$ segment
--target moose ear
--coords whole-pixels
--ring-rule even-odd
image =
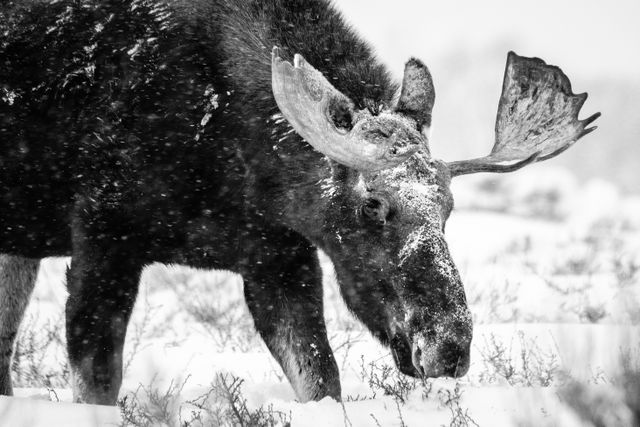
[[[401,93],[395,110],[399,113],[409,117],[415,120],[418,127],[423,133],[429,129],[431,125],[431,116],[435,98],[435,91],[431,75],[427,67],[420,60],[412,58],[406,63],[405,67]]]

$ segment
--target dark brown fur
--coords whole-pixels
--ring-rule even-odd
[[[380,341],[391,346],[400,370],[417,376],[416,357],[433,365],[433,375],[458,375],[466,370],[472,328],[462,285],[444,241],[443,228],[452,206],[448,172],[442,163],[429,159],[426,150],[392,171],[364,175],[328,160],[302,141],[281,118],[271,92],[270,50],[276,44],[287,54],[300,53],[358,106],[378,114],[380,106],[389,107],[397,86],[327,0],[199,1],[172,4],[166,16],[154,10],[155,1],[105,2],[82,0],[35,6],[28,11],[4,10],[8,42],[1,45],[0,158],[0,252],[26,257],[73,256],[68,276],[67,329],[68,351],[74,375],[76,401],[114,404],[121,381],[123,343],[142,268],[151,262],[178,263],[203,268],[233,270],[243,275],[246,300],[258,330],[302,401],[340,395],[339,373],[328,342],[323,316],[322,279],[316,252],[321,248],[332,259],[346,304]],[[7,367],[0,374],[0,392],[9,392]],[[433,355],[420,354],[419,342],[433,348]],[[14,280],[6,292],[17,292]]]

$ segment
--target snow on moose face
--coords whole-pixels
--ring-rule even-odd
[[[334,263],[343,296],[349,308],[370,330],[382,342],[390,345],[397,366],[406,375],[431,377],[448,376],[460,377],[468,371],[472,324],[463,286],[444,239],[444,226],[454,204],[449,188],[450,176],[444,163],[432,159],[420,152],[406,162],[394,168],[366,173],[351,171],[338,192],[331,195],[332,201],[329,206],[333,214],[326,217],[325,234],[326,250]]]

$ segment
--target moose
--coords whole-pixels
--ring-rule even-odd
[[[459,377],[468,372],[472,324],[462,281],[446,245],[443,229],[454,205],[449,183],[453,177],[477,172],[509,172],[558,155],[596,127],[588,127],[600,114],[581,120],[577,117],[587,95],[574,93],[563,71],[536,58],[508,54],[492,152],[484,158],[447,162],[431,157],[429,135],[435,93],[430,70],[417,58],[407,61],[401,85],[396,82],[328,0],[172,0],[66,0],[2,5],[0,63],[0,394],[12,394],[10,367],[14,342],[42,257],[71,256],[67,274],[66,337],[76,402],[115,405],[122,379],[122,350],[142,268],[153,262],[234,271],[243,277],[245,300],[258,331],[301,401],[341,396],[338,368],[328,341],[323,315],[322,274],[317,256],[320,249],[331,259],[345,304],[376,338],[390,348],[398,370],[412,377]]]

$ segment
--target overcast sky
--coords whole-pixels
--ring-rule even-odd
[[[640,77],[640,0],[618,0],[607,2],[600,0],[542,0],[524,2],[511,0],[461,0],[439,1],[409,0],[337,0],[336,3],[354,25],[375,47],[380,56],[395,71],[399,73],[406,58],[412,55],[422,58],[426,63],[433,62],[456,46],[479,50],[508,40],[509,47],[524,56],[539,56],[551,63],[561,64],[567,73],[575,79],[589,78],[595,75],[620,75]]]

